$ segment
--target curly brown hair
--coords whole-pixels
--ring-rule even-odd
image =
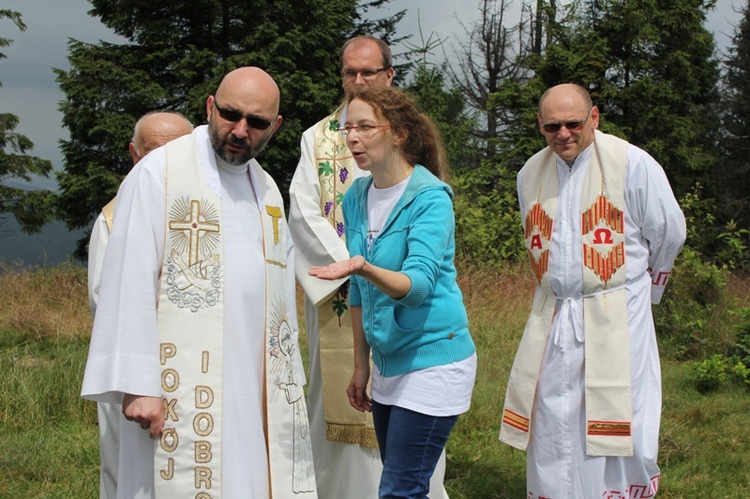
[[[446,153],[441,136],[436,126],[430,118],[420,111],[414,100],[402,91],[393,87],[378,87],[358,86],[347,95],[345,102],[349,105],[353,100],[358,99],[370,105],[380,117],[387,121],[395,135],[403,138],[402,153],[407,162],[412,165],[421,164],[442,181],[447,181],[449,170]]]

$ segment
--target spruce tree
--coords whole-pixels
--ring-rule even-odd
[[[283,124],[259,159],[285,193],[299,157],[299,141],[303,131],[332,110],[341,99],[338,52],[343,42],[358,30],[358,0],[166,0],[157,2],[138,0],[89,0],[94,8],[89,12],[126,40],[120,44],[105,43],[87,44],[74,40],[69,41],[70,71],[57,70],[57,79],[67,99],[61,104],[64,125],[70,130],[70,140],[63,142],[65,170],[57,176],[61,189],[61,210],[70,229],[87,227],[101,208],[116,192],[117,186],[131,166],[126,150],[134,124],[141,115],[152,110],[178,110],[197,125],[205,123],[205,98],[214,92],[222,76],[236,67],[251,65],[262,67],[274,77],[280,87]],[[382,20],[376,29],[392,30],[394,25]],[[392,31],[372,32],[391,42]],[[85,241],[80,241],[79,256],[83,254]]]
[[[715,178],[717,189],[721,189],[722,193],[718,200],[719,220],[723,226],[733,220],[737,227],[750,230],[750,52],[750,1],[742,10],[742,18],[734,33],[729,51],[729,56],[725,63],[726,68],[725,85],[723,93],[725,105],[723,123],[727,134],[721,139],[722,151],[722,160],[717,163],[717,174]]]
[[[29,233],[38,232],[44,224],[54,216],[54,193],[46,190],[32,190],[21,187],[21,182],[30,182],[33,175],[48,177],[52,170],[50,161],[26,154],[33,148],[33,143],[28,137],[15,131],[20,119],[15,114],[0,112],[0,214],[9,213],[15,217],[23,231]],[[5,18],[10,19],[20,31],[25,31],[26,26],[23,22],[21,13],[7,9],[0,9],[0,19]],[[0,36],[0,47],[7,47],[14,41]],[[0,60],[7,56],[0,52]],[[16,182],[11,185],[11,180]],[[0,222],[5,221],[0,217]]]

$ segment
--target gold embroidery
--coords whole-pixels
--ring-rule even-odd
[[[201,232],[211,232],[218,233],[220,229],[220,223],[206,220],[205,213],[202,217],[201,208],[201,202],[195,199],[190,201],[190,209],[188,214],[180,213],[177,219],[169,220],[169,229],[175,231],[188,231],[187,237],[189,245],[188,262],[191,267],[199,262],[199,248],[201,236]],[[179,207],[174,206],[173,213],[181,211]],[[212,208],[208,208],[207,212],[213,211]]]
[[[203,412],[196,415],[193,422],[193,428],[195,432],[199,435],[203,437],[207,436],[213,431],[214,427],[214,421],[211,413]]]
[[[175,411],[175,406],[178,400],[179,399],[172,399],[168,401],[166,399],[162,399],[165,413],[165,421],[173,420],[173,421],[177,422],[180,420]]]
[[[287,265],[281,262],[275,260],[267,259],[266,258],[266,263],[268,264],[275,265],[283,269],[287,269]]]
[[[211,443],[208,441],[203,440],[195,442],[195,462],[197,463],[204,464],[209,462],[212,460]]]
[[[200,409],[204,409],[209,408],[213,404],[214,400],[214,392],[210,387],[202,385],[198,385],[195,389],[195,407]]]
[[[279,221],[283,215],[281,208],[276,206],[266,206],[266,211],[268,215],[272,217],[273,223],[274,244],[278,245],[280,240],[279,231]]]
[[[167,359],[174,357],[176,355],[177,347],[172,343],[160,343],[160,364],[165,366]]]
[[[211,482],[212,472],[210,468],[201,466],[195,466],[195,488],[197,489],[202,488],[211,489]],[[211,496],[206,495],[207,497]]]
[[[175,391],[179,386],[179,375],[177,371],[171,368],[167,368],[162,373],[162,381],[161,385],[163,390],[170,393]]]
[[[170,480],[173,478],[174,474],[174,459],[172,458],[168,458],[167,470],[160,470],[160,475],[163,480]]]
[[[201,372],[205,374],[206,373],[208,373],[209,367],[209,352],[207,351],[203,351],[202,353]]]
[[[160,444],[162,448],[167,452],[174,452],[177,448],[179,444],[179,438],[177,433],[174,428],[166,428],[163,432],[160,440]]]

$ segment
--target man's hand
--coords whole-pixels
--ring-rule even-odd
[[[123,407],[122,412],[126,419],[140,424],[141,428],[149,430],[150,438],[155,439],[159,438],[164,428],[165,417],[162,399],[158,397],[154,397],[125,394],[123,401]]]
[[[309,275],[327,280],[333,280],[359,273],[365,265],[365,260],[362,256],[358,255],[348,259],[333,263],[325,267],[313,266],[309,271]]]

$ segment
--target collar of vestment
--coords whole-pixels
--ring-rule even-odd
[[[557,334],[550,338],[555,311],[561,315],[557,323],[577,323],[576,315],[583,314],[583,332],[573,327],[576,340],[584,343],[585,365],[586,449],[590,456],[631,456],[633,452],[631,429],[632,407],[626,294],[625,213],[625,183],[628,142],[596,130],[594,143],[585,153],[590,156],[589,160],[576,161],[571,168],[586,168],[580,202],[581,230],[579,237],[582,254],[583,291],[579,296],[557,296],[551,287],[548,274],[553,230],[560,187],[557,170],[557,157],[549,147],[531,157],[520,172],[524,207],[524,238],[532,270],[539,287],[535,295],[531,312],[512,369],[507,390],[500,439],[516,448],[525,449],[533,423],[533,404],[544,351],[549,342],[552,349],[557,342]],[[583,312],[579,306],[579,301],[583,302]]]
[[[158,322],[162,391],[165,410],[165,428],[155,452],[155,489],[157,498],[190,497],[219,498],[222,492],[222,447],[224,282],[225,269],[221,185],[216,159],[205,127],[199,127],[191,134],[166,145],[166,239],[159,289]],[[246,166],[260,212],[265,266],[265,324],[263,340],[265,345],[265,398],[266,440],[246,452],[253,453],[266,448],[269,465],[269,482],[273,498],[316,497],[308,423],[302,390],[304,378],[289,315],[296,313],[294,304],[287,301],[287,231],[281,195],[272,180],[253,159]]]

